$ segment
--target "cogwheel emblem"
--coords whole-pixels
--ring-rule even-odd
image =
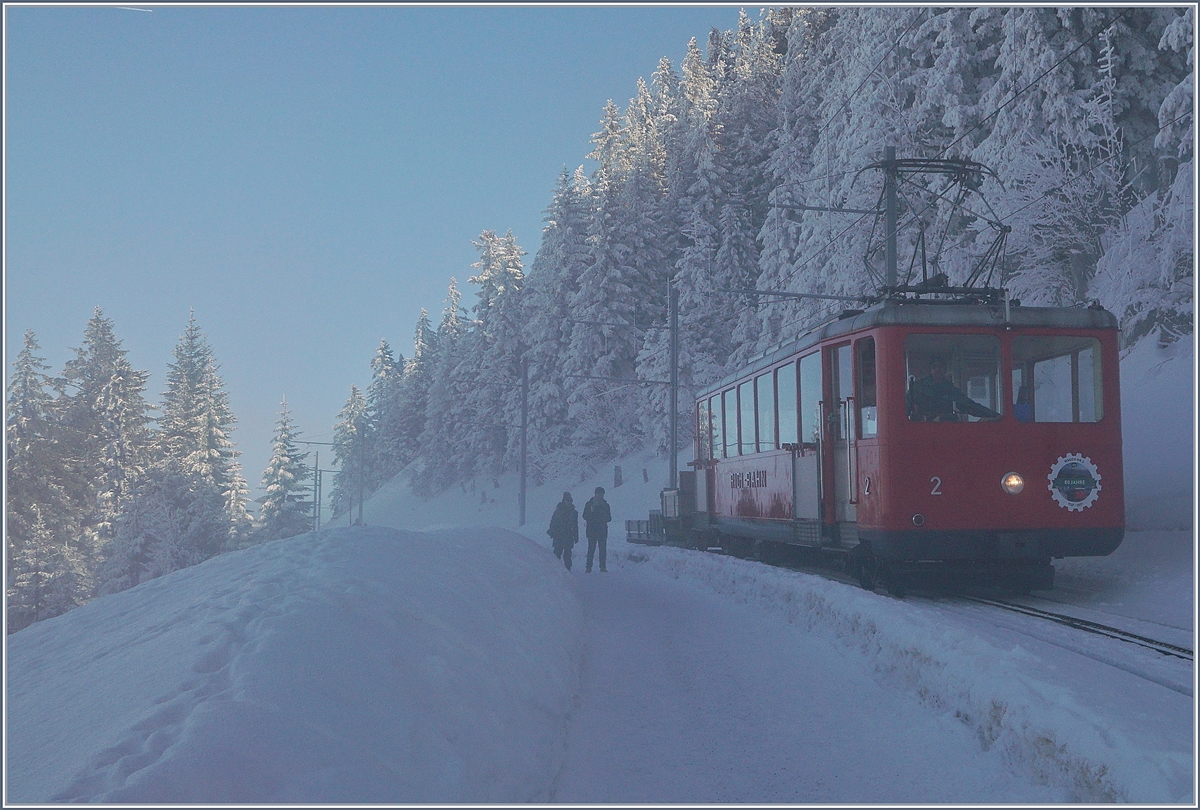
[[[1101,477],[1095,464],[1087,457],[1075,453],[1059,457],[1047,477],[1049,481],[1048,487],[1054,500],[1061,506],[1071,511],[1082,511],[1094,503],[1101,489],[1100,481]]]

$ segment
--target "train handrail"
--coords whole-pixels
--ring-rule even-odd
[[[852,396],[848,396],[844,401],[845,413],[845,433],[847,456],[847,503],[856,505],[858,501],[857,470],[857,435],[855,429],[854,403],[856,399]]]

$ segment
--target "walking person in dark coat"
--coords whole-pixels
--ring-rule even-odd
[[[583,512],[583,517],[586,524],[586,533],[588,544],[586,572],[592,572],[594,554],[598,545],[600,572],[607,572],[606,561],[607,527],[612,518],[609,505],[604,498],[605,490],[601,487],[597,487],[593,498],[586,503]]]
[[[562,500],[557,506],[551,520],[547,534],[552,537],[554,554],[562,560],[568,572],[572,567],[572,548],[578,541],[578,513],[574,506],[572,497],[569,492],[564,492]]]

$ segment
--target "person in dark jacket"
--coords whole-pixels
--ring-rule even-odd
[[[936,356],[931,359],[929,375],[912,382],[906,398],[907,409],[910,420],[939,422],[948,421],[960,421],[969,415],[991,420],[1000,419],[1000,414],[971,399],[954,384],[947,374],[947,363],[944,357]]]
[[[562,500],[557,506],[550,523],[547,533],[553,539],[553,549],[556,556],[563,560],[566,569],[570,571],[572,567],[572,548],[578,541],[578,513],[573,504],[573,500],[570,492],[564,492]]]
[[[597,487],[593,498],[586,503],[583,512],[583,517],[586,524],[586,533],[588,544],[586,572],[592,572],[594,554],[598,546],[600,571],[607,572],[606,560],[607,527],[611,519],[611,513],[609,505],[604,498],[605,490],[601,487]]]

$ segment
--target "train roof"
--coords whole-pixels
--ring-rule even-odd
[[[848,310],[841,315],[817,326],[798,337],[750,358],[741,369],[704,388],[697,398],[703,398],[732,383],[812,346],[843,334],[880,326],[906,325],[923,326],[971,326],[1000,327],[1007,324],[1015,328],[1059,328],[1096,330],[1117,328],[1118,322],[1113,314],[1097,306],[1063,308],[1010,305],[1006,321],[1004,304],[963,303],[904,299],[889,299],[863,310]]]

